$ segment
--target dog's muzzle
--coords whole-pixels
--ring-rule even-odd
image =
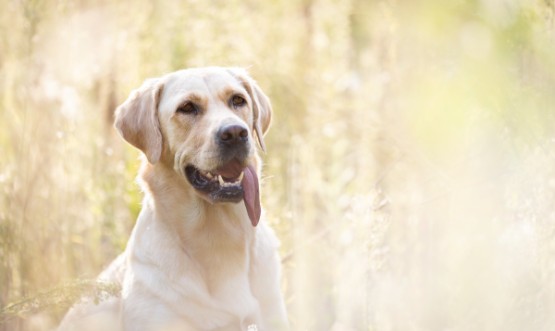
[[[254,167],[248,164],[248,159],[250,151],[248,130],[241,125],[230,125],[222,127],[217,133],[216,138],[220,152],[220,166],[212,170],[202,170],[191,164],[185,167],[185,174],[190,184],[200,193],[212,203],[223,202],[239,203],[243,199],[250,219],[253,226],[256,226],[260,218],[261,210],[259,195],[259,187],[258,178]]]

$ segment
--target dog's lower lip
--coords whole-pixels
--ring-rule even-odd
[[[221,175],[213,173],[209,171],[203,171],[192,165],[187,165],[185,168],[185,176],[193,188],[202,194],[202,196],[207,197],[212,202],[240,202],[243,198],[243,188],[241,184],[242,178],[242,173],[236,178],[231,179],[223,177]]]

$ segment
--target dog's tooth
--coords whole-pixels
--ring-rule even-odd
[[[223,186],[225,185],[225,181],[223,179],[221,175],[218,175],[218,180],[220,185]]]
[[[244,172],[241,172],[241,173],[238,178],[236,182],[237,184],[237,182],[241,182],[244,176]]]
[[[212,179],[213,179],[214,176],[209,172],[207,172],[206,175],[207,178]]]

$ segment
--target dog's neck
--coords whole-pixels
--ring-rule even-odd
[[[203,275],[206,286],[210,289],[216,289],[226,282],[223,276],[243,275],[249,271],[250,247],[255,241],[256,229],[251,224],[243,203],[234,204],[228,203],[211,204],[196,194],[183,177],[170,168],[161,164],[152,165],[147,163],[142,166],[139,176],[139,180],[145,195],[142,210],[127,248],[134,252],[131,257],[133,261],[161,264],[165,265],[165,270],[178,270],[178,266],[186,259],[193,261]],[[150,245],[156,241],[157,249],[153,250]],[[152,252],[162,252],[158,256]]]

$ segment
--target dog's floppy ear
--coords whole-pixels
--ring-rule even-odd
[[[260,145],[263,151],[265,152],[265,146],[263,136],[268,130],[271,122],[272,110],[269,98],[265,95],[257,84],[251,79],[252,92],[253,96],[252,97],[254,103],[253,108],[254,112],[253,121],[254,128]]]
[[[230,69],[231,74],[240,80],[248,91],[253,103],[253,126],[257,139],[262,150],[265,151],[265,146],[263,137],[269,128],[271,122],[272,110],[269,99],[254,80],[247,74],[246,70],[237,68]]]
[[[157,79],[148,79],[137,89],[132,92],[125,102],[120,105],[116,110],[115,117],[115,126],[123,138],[132,145],[141,150],[145,155],[150,163],[154,164],[158,162],[161,156],[163,140],[157,113],[160,96],[164,85]]]

